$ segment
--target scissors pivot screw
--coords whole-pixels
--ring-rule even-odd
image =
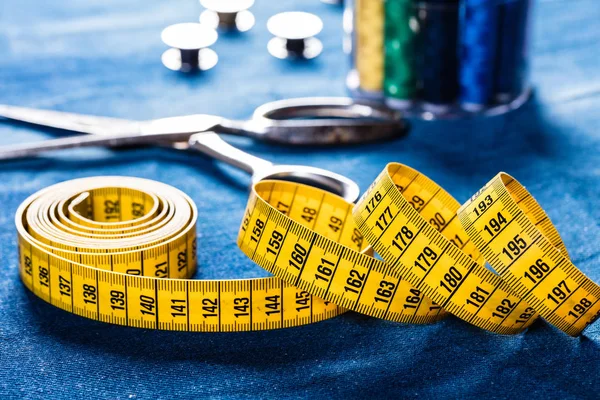
[[[311,59],[317,57],[321,52],[323,48],[321,41],[314,37],[322,30],[323,24],[320,18],[314,14],[303,12],[283,12],[270,17],[267,23],[268,30],[276,37],[270,40],[268,44],[268,49],[272,56],[282,59],[290,58],[303,59]]]
[[[214,29],[199,23],[179,23],[168,27],[163,30],[161,36],[163,42],[171,48],[164,52],[162,56],[162,62],[168,68],[175,71],[185,72],[204,71],[212,68],[218,63],[218,56],[214,50],[207,48],[216,42],[218,35]]]
[[[224,30],[244,32],[249,30],[255,25],[255,17],[248,9],[253,5],[255,0],[200,0],[200,4],[207,9],[200,14],[200,23],[215,29],[220,28]]]

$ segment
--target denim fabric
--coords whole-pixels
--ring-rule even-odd
[[[600,324],[595,324],[575,340],[539,320],[525,334],[507,337],[487,333],[452,317],[431,326],[400,325],[351,313],[311,326],[267,332],[220,334],[162,332],[107,325],[62,312],[31,295],[19,282],[13,218],[17,207],[29,194],[54,183],[82,176],[125,175],[145,177],[172,184],[189,194],[199,207],[199,278],[237,278],[265,276],[265,272],[250,262],[236,247],[235,239],[246,201],[249,179],[242,174],[200,156],[153,148],[134,150],[80,150],[40,159],[0,165],[0,398],[104,398],[115,399],[224,397],[411,398],[598,398]],[[265,101],[297,96],[343,95],[346,58],[341,49],[341,10],[315,0],[261,1],[253,8],[258,24],[245,35],[223,35],[214,47],[221,57],[217,67],[203,76],[183,77],[166,70],[161,63],[160,29],[171,23],[196,20],[200,10],[196,1],[76,0],[53,1],[7,0],[0,2],[0,102],[125,118],[141,119],[202,112],[243,119]],[[415,122],[409,137],[392,142],[331,149],[279,147],[236,140],[237,145],[277,162],[310,164],[346,174],[366,188],[388,161],[398,161],[423,171],[463,202],[501,169],[513,175],[529,188],[555,222],[577,267],[600,283],[600,209],[600,156],[600,82],[598,48],[600,41],[600,8],[595,0],[540,0],[536,5],[532,73],[537,95],[522,109],[504,116],[463,121]],[[313,62],[293,63],[279,60],[268,55],[266,19],[275,12],[298,9],[318,13],[324,20],[324,53]],[[0,145],[49,137],[47,133],[0,121]]]

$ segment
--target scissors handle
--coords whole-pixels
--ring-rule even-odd
[[[380,103],[365,101],[360,101],[347,97],[304,97],[279,100],[266,103],[256,109],[253,116],[255,118],[265,117],[274,120],[306,118],[319,118],[356,119],[360,118],[385,120],[390,121],[397,121],[402,119],[402,114]]]
[[[251,120],[242,124],[242,129],[255,138],[282,144],[299,145],[328,145],[362,143],[387,139],[405,135],[408,130],[408,125],[400,112],[391,109],[382,104],[359,101],[345,97],[311,97],[281,100],[267,103],[257,108]],[[229,130],[222,133],[236,133],[224,120],[224,127]]]

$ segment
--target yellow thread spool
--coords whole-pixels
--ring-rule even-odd
[[[355,63],[359,81],[359,89],[367,91],[381,91],[383,86],[384,72],[384,3],[380,0],[356,0],[355,7],[355,24],[356,46],[354,50]]]

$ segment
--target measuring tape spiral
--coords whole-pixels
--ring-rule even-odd
[[[273,277],[236,280],[190,280],[196,269],[196,232],[197,210],[190,198],[182,192],[168,185],[144,179],[124,177],[98,177],[73,180],[49,187],[29,197],[19,208],[16,215],[20,273],[23,283],[37,296],[59,308],[91,319],[122,325],[146,328],[189,331],[241,331],[289,327],[315,322],[335,316],[345,311]],[[353,242],[347,241],[347,245],[357,249]]]
[[[283,182],[262,182],[254,186],[237,244],[251,259],[281,279],[314,295],[363,314],[400,322],[427,323],[441,318],[448,312],[476,326],[495,333],[512,334],[521,332],[531,325],[540,314],[549,322],[574,337],[598,317],[600,306],[600,288],[572,265],[560,236],[545,213],[533,198],[517,181],[505,174],[500,174],[463,206],[430,179],[409,167],[394,162],[386,167],[353,209],[355,237],[363,237],[386,262],[359,253],[294,222],[304,217],[316,226],[328,225],[334,231],[338,220],[343,221],[348,205],[338,197],[316,189]],[[306,208],[294,211],[287,209],[290,199],[302,198]],[[273,206],[273,197],[284,198],[282,207]],[[486,259],[500,275],[486,268]]]
[[[138,327],[199,331],[239,331],[288,327],[319,321],[352,310],[375,317],[405,323],[431,323],[451,314],[483,329],[502,334],[520,333],[539,316],[574,337],[597,318],[600,312],[600,288],[572,265],[560,236],[541,207],[517,181],[502,172],[462,206],[429,178],[402,164],[389,163],[355,206],[335,195],[313,187],[285,181],[262,181],[253,186],[238,237],[239,249],[276,277],[256,279],[217,281],[188,280],[196,266],[196,207],[185,194],[167,185],[136,178],[88,178],[58,184],[33,195],[19,208],[16,219],[19,234],[20,270],[25,285],[44,300],[73,313],[97,320]],[[383,261],[368,254],[368,244],[382,257]],[[484,265],[489,262],[498,275]]]

